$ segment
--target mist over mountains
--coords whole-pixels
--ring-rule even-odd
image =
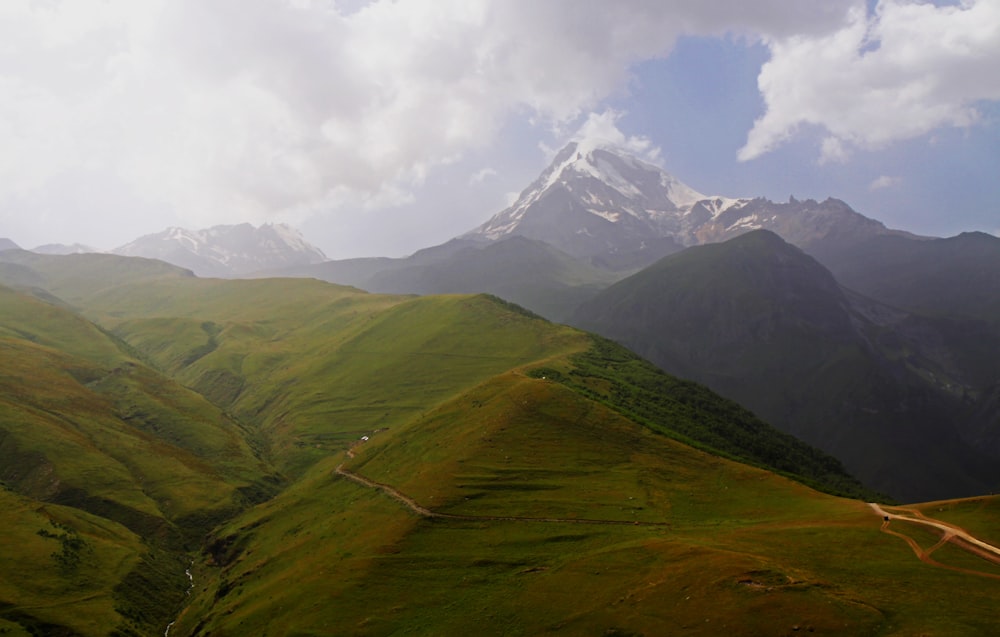
[[[222,225],[200,230],[189,230],[176,227],[142,237],[112,250],[112,254],[160,260],[190,270],[198,276],[229,278],[263,270],[320,263],[327,260],[322,251],[307,241],[300,232],[284,224],[265,224],[258,227],[245,223],[234,225]],[[99,253],[97,249],[80,244],[45,244],[30,250],[38,254],[59,255]],[[0,239],[0,250],[21,248],[8,239]]]
[[[941,516],[957,534],[963,524],[990,539],[1000,517],[1000,465],[1000,239],[973,232],[948,239],[916,237],[866,218],[839,200],[777,202],[701,195],[659,169],[616,149],[569,145],[513,205],[471,231],[401,259],[378,257],[331,261],[288,226],[219,226],[205,230],[168,229],[103,255],[64,245],[22,251],[11,240],[0,243],[0,505],[7,526],[0,542],[0,629],[18,634],[154,635],[239,634],[394,634],[659,634],[679,624],[709,636],[725,623],[737,634],[772,634],[776,626],[842,636],[895,631],[951,633],[955,609],[963,609],[959,634],[990,634],[1000,559],[912,528]],[[936,502],[878,509],[863,502],[887,499]],[[922,562],[897,535],[928,546]]]
[[[991,467],[1000,454],[1000,427],[995,397],[1000,385],[1000,370],[988,353],[1000,340],[1000,240],[979,232],[949,239],[918,237],[863,216],[838,199],[775,202],[762,198],[736,198],[699,193],[660,168],[614,147],[582,141],[569,143],[512,205],[469,232],[404,258],[376,257],[331,261],[288,226],[222,226],[200,231],[172,229],[135,240],[114,253],[164,260],[207,277],[311,277],[376,293],[422,295],[487,292],[515,302],[548,318],[577,325],[620,341],[669,372],[700,381],[757,412],[769,421],[839,457],[870,486],[909,500],[985,492],[1000,484],[1000,474]],[[874,460],[870,449],[884,448]]]

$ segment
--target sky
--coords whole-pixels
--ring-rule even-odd
[[[972,230],[1000,232],[1000,0],[380,0],[1,0],[0,5],[0,234],[27,248],[47,243],[80,243],[106,250],[174,225],[192,229],[235,223],[289,223],[332,258],[403,256],[466,232],[509,205],[567,141],[587,136],[632,150],[703,194],[844,200],[856,210],[895,228],[936,237]]]

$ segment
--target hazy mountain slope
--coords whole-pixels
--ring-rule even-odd
[[[337,284],[353,286],[371,292],[389,294],[422,294],[487,293],[503,297],[554,320],[561,320],[578,304],[621,276],[572,257],[543,242],[514,236],[495,242],[488,242],[458,239],[420,251],[406,258],[368,258],[331,261],[313,265],[257,272],[251,277],[290,276],[315,278]],[[619,260],[631,262],[627,254]]]
[[[11,240],[6,238],[0,237],[0,251],[15,249],[21,249],[16,243]]]
[[[913,240],[901,237],[880,237],[842,249],[821,253],[820,258],[845,284],[887,304],[907,310],[923,317],[920,322],[935,326],[929,339],[925,328],[921,330],[921,341],[932,342],[944,374],[935,370],[939,384],[951,383],[954,391],[961,394],[968,408],[959,425],[962,435],[972,444],[1000,457],[1000,405],[996,398],[1000,374],[1000,310],[1000,239],[983,233],[965,233],[946,239]],[[905,339],[907,329],[899,332]]]
[[[371,278],[380,272],[402,268],[408,260],[384,257],[366,257],[353,259],[333,260],[316,264],[275,269],[267,269],[249,273],[243,278],[268,278],[277,277],[314,278],[336,284],[350,286],[365,290],[369,290]]]
[[[93,247],[78,243],[70,244],[46,244],[34,247],[30,250],[40,254],[59,255],[95,253],[101,252]]]
[[[572,322],[620,341],[670,372],[700,381],[751,409],[766,420],[841,458],[849,469],[869,485],[904,499],[928,499],[989,491],[1000,481],[991,461],[962,441],[958,424],[966,406],[953,392],[942,391],[922,378],[944,369],[920,351],[920,340],[901,342],[902,330],[895,332],[896,340],[880,333],[886,326],[857,311],[829,272],[808,256],[771,233],[760,230],[725,243],[698,247],[670,257],[607,289],[579,309]]]
[[[498,242],[466,248],[428,264],[382,271],[370,278],[367,289],[373,292],[431,294],[458,293],[490,293],[515,302],[553,320],[562,320],[579,304],[618,278],[614,275],[571,257],[542,242],[516,236]]]
[[[394,271],[434,264],[447,259],[457,253],[471,247],[481,247],[483,242],[464,239],[453,239],[443,244],[422,249],[409,256],[400,258],[373,257],[333,260],[307,265],[261,270],[247,274],[246,278],[287,277],[305,277],[314,278],[339,285],[347,285],[370,291],[372,277],[385,275]]]
[[[18,586],[0,601],[1,613],[21,626],[34,626],[45,633],[106,634],[116,627],[147,634],[161,629],[184,592],[183,550],[193,548],[208,529],[268,491],[268,470],[249,446],[246,431],[199,395],[143,366],[100,329],[65,309],[0,286],[0,480],[4,484],[4,521],[16,530],[35,523],[40,517],[53,521],[38,532],[56,552],[39,554],[37,540],[25,543],[32,551],[17,558],[11,577],[23,582],[31,571],[52,572],[33,586]],[[0,551],[10,552],[12,537],[0,544]]]
[[[934,316],[963,316],[986,320],[996,325],[1000,324],[1000,238],[983,233],[965,233],[946,239],[919,240],[902,237],[879,237],[832,253],[822,254],[818,257],[844,285],[890,305]]]
[[[189,269],[201,276],[214,276],[227,277],[262,270],[318,263],[327,260],[322,251],[307,242],[299,232],[283,224],[267,224],[257,227],[245,223],[237,225],[223,225],[196,231],[179,228],[170,228],[159,233],[144,236],[114,250],[115,254],[157,259]]]
[[[17,286],[26,281],[69,303],[74,303],[102,290],[110,289],[129,283],[152,281],[161,278],[190,278],[194,275],[188,270],[156,260],[105,254],[44,255],[19,250],[0,253],[0,283]],[[28,270],[33,274],[26,278]]]

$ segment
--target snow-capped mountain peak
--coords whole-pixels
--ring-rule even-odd
[[[677,234],[685,216],[697,202],[706,199],[704,195],[684,184],[661,168],[636,157],[617,147],[590,140],[572,141],[557,154],[548,168],[525,190],[514,204],[465,236],[490,240],[520,234],[549,242],[572,254],[589,254],[641,246],[644,238]],[[568,225],[576,226],[575,236],[568,240],[563,236]]]
[[[160,259],[190,269],[200,276],[230,276],[250,273],[255,271],[323,262],[326,258],[322,251],[308,243],[298,231],[284,224],[265,224],[259,227],[246,223],[237,225],[223,225],[201,230],[190,230],[178,227],[171,227],[159,233],[147,235],[114,250],[116,254]]]
[[[570,181],[574,176],[595,178],[625,196],[641,198],[645,194],[637,182],[646,181],[645,175],[654,176],[659,185],[667,191],[667,198],[678,208],[686,207],[706,197],[678,180],[662,169],[613,146],[587,140],[570,143],[559,156],[566,158],[560,163],[553,162],[553,166],[545,183],[546,188],[551,187],[560,181]]]
[[[541,175],[520,196],[515,203],[464,236],[468,239],[494,241],[516,235],[543,241],[573,256],[587,258],[654,252],[661,255],[665,250],[723,240],[757,228],[771,229],[796,246],[848,235],[866,236],[888,232],[884,226],[858,214],[840,201],[791,200],[786,204],[766,200],[703,195],[659,167],[634,156],[621,147],[581,139],[565,146]]]

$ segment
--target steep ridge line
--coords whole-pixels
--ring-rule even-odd
[[[880,530],[887,534],[902,538],[910,547],[921,561],[931,565],[963,573],[998,579],[1000,575],[947,565],[932,559],[931,554],[945,544],[950,542],[957,547],[1000,566],[1000,548],[979,540],[960,527],[927,517],[922,512],[911,509],[898,509],[910,515],[904,515],[887,511],[876,503],[868,503],[873,511],[884,519]],[[902,533],[889,529],[891,520],[907,522],[929,526],[942,532],[942,538],[926,551],[912,538]]]
[[[510,516],[456,515],[436,512],[426,508],[391,486],[371,480],[348,470],[341,464],[335,469],[335,473],[366,487],[380,491],[393,498],[418,515],[429,518],[462,521],[490,521],[513,522],[557,523],[599,525],[659,527],[669,527],[667,522],[645,522],[635,521],[577,518],[562,518]]]

